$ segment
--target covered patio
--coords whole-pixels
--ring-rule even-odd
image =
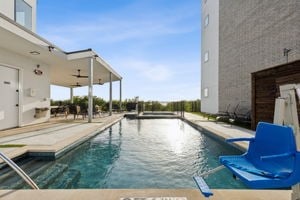
[[[81,50],[82,51],[69,52],[65,53],[66,55],[66,59],[57,60],[57,63],[51,64],[50,69],[50,83],[54,85],[70,88],[70,95],[71,103],[73,103],[73,88],[88,86],[88,94],[89,99],[88,106],[88,121],[92,123],[93,109],[93,85],[102,85],[109,82],[109,115],[112,115],[112,82],[119,81],[120,91],[120,97],[119,102],[121,108],[122,96],[122,77],[116,72],[98,55],[91,49]],[[51,60],[48,61],[51,63]]]
[[[66,52],[35,33],[23,27],[4,15],[0,14],[0,35],[1,39],[0,48],[3,52],[0,61],[5,67],[18,69],[19,77],[17,90],[18,94],[19,118],[19,126],[22,126],[24,120],[30,113],[31,117],[34,107],[42,106],[46,107],[50,102],[50,85],[55,85],[70,88],[70,98],[72,101],[73,95],[73,88],[85,86],[88,86],[88,94],[89,99],[88,106],[88,121],[92,123],[93,105],[93,85],[97,84],[101,85],[109,82],[109,114],[112,115],[112,82],[119,81],[120,85],[120,106],[122,99],[122,77],[106,62],[95,52],[91,49],[70,52]],[[48,89],[43,86],[38,86],[39,80],[43,80],[43,85],[48,85]],[[34,92],[39,92],[39,95],[35,95]],[[26,97],[32,97],[31,99]]]

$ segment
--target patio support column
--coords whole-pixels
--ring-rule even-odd
[[[70,101],[73,105],[73,88],[70,88]]]
[[[122,111],[122,77],[120,80],[120,98],[119,102],[120,112]]]
[[[90,123],[92,122],[93,112],[93,70],[94,58],[92,57],[91,56],[89,64],[89,68],[88,72],[89,72],[88,76],[89,80],[87,81],[89,81],[88,90],[88,122]]]
[[[111,117],[112,113],[112,74],[110,71],[109,78],[110,83],[109,88],[109,114]]]

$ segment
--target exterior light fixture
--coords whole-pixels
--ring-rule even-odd
[[[286,48],[283,49],[283,54],[286,58],[286,62],[288,63],[288,59],[289,53],[292,49]]]
[[[52,52],[53,51],[55,47],[53,46],[48,46],[49,53],[50,52]]]
[[[40,67],[39,63],[36,67],[37,67],[34,71],[35,74],[40,76],[41,75],[43,74],[43,71],[39,69]]]
[[[37,51],[31,51],[30,54],[33,55],[39,55],[41,53]]]

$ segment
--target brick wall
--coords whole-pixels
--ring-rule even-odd
[[[219,31],[220,31],[219,40],[219,110],[225,110],[230,103],[232,110],[239,102],[243,102],[243,105],[251,109],[251,73],[276,66],[286,63],[286,57],[283,56],[283,49],[288,48],[292,49],[289,55],[289,61],[300,60],[300,0],[220,0]]]

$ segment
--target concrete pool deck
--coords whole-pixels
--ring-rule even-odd
[[[222,122],[211,121],[206,118],[203,117],[195,114],[189,113],[185,113],[185,117],[184,120],[202,132],[205,131],[205,133],[210,135],[210,136],[214,137],[223,141],[230,138],[245,137],[253,137],[255,133],[254,131],[237,126],[229,124]],[[243,151],[245,151],[248,147],[248,142],[238,142],[230,144],[238,148]]]
[[[3,152],[11,158],[15,158],[27,153],[31,154],[54,155],[59,155],[71,145],[76,145],[84,141],[122,119],[124,114],[113,114],[113,116],[108,116],[95,119],[93,123],[88,123],[84,120],[75,120],[69,119],[65,120],[62,118],[52,119],[47,123],[8,130],[0,131],[0,145],[9,144],[21,144],[26,146],[21,147],[7,148],[0,148],[0,151]],[[28,200],[43,199],[47,200],[54,199],[58,200],[61,199],[73,200],[82,199],[93,199],[118,200],[125,197],[186,197],[188,200],[205,199],[197,189],[129,189],[75,189],[77,190],[68,189],[66,190],[0,190],[0,199],[7,199],[11,200],[20,199]],[[207,119],[191,113],[185,113],[185,120],[196,128],[222,140],[235,137],[252,137],[254,132],[249,130],[226,124],[207,120]],[[225,190],[217,189],[213,190],[214,194],[210,199],[214,200],[230,200],[235,199],[250,200],[286,200],[291,199],[291,190]],[[247,143],[239,143],[238,147],[241,149],[247,148]]]
[[[0,132],[0,145],[25,145],[22,147],[2,148],[0,147],[0,151],[1,151],[11,158],[15,158],[21,156],[25,154],[34,155],[49,156],[53,157],[58,156],[66,150],[71,147],[77,146],[77,145],[92,137],[101,131],[109,127],[123,118],[123,114],[115,114],[113,115],[94,119],[93,123],[89,123],[85,120],[78,120],[59,118],[51,119],[49,122],[35,125],[1,131]],[[2,161],[0,159],[0,164]]]

